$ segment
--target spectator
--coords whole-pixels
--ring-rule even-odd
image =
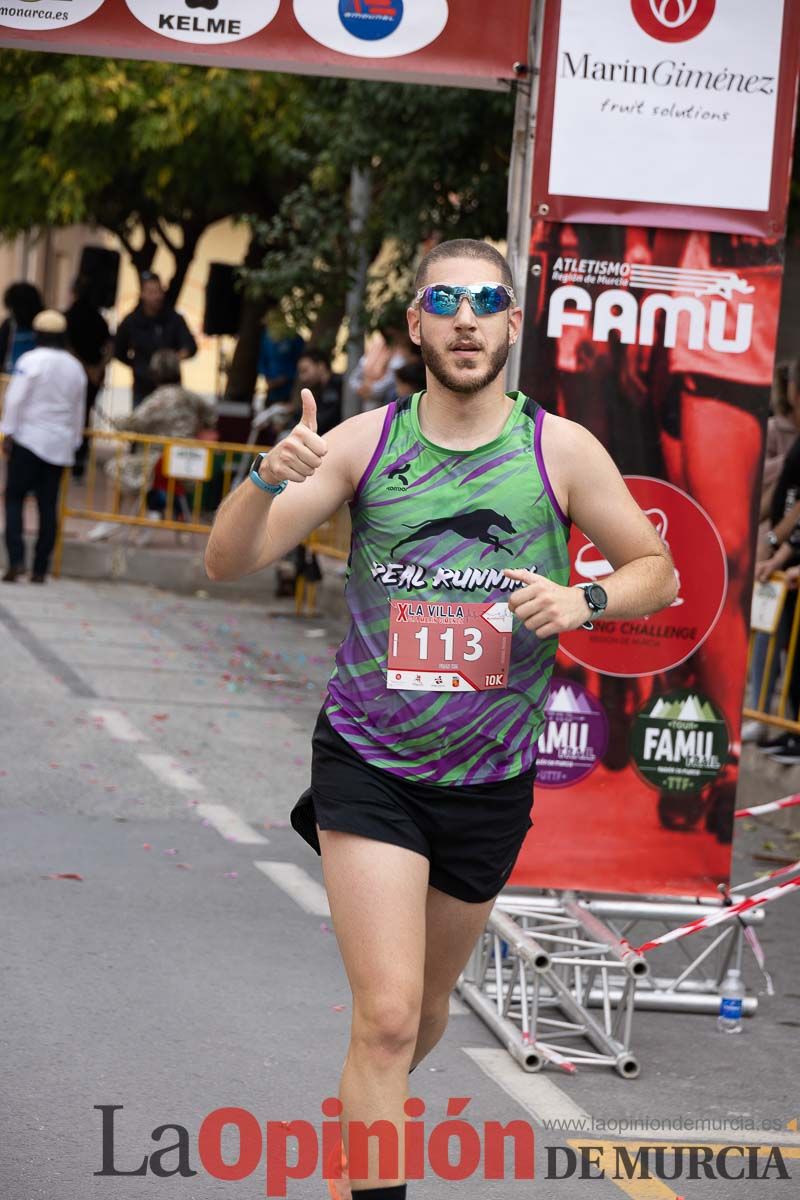
[[[258,376],[264,376],[268,390],[268,405],[287,404],[292,401],[292,391],[297,374],[298,361],[305,347],[305,342],[298,334],[291,331],[285,321],[278,305],[270,311],[261,339],[258,366]]]
[[[386,404],[396,396],[395,370],[408,361],[412,361],[419,356],[419,350],[409,337],[407,325],[394,315],[388,315],[378,323],[376,335],[359,361],[351,377],[351,386],[361,400],[362,411],[376,408]]]
[[[77,276],[72,287],[72,304],[65,314],[67,323],[67,343],[69,348],[82,364],[87,374],[86,425],[90,424],[92,411],[105,374],[106,365],[111,356],[113,344],[107,323],[96,306],[91,300],[91,286],[88,276]],[[83,477],[89,442],[85,436],[74,459],[73,474],[76,478]]]
[[[765,446],[765,455],[760,512],[761,521],[768,520],[771,512],[773,493],[787,454],[800,433],[797,409],[797,387],[789,364],[778,364],[775,369],[771,402],[771,414],[768,419]]]
[[[164,349],[156,352],[149,365],[149,373],[155,385],[155,391],[133,412],[114,421],[115,429],[170,438],[196,438],[205,430],[214,427],[217,417],[214,401],[183,388],[181,380],[181,361],[177,351]],[[113,457],[106,465],[107,472],[113,479],[118,476],[126,491],[138,493],[146,480],[148,487],[146,497],[147,515],[153,520],[162,519],[166,506],[166,481],[161,473],[158,448],[150,445],[147,450],[118,459]],[[86,535],[92,540],[101,540],[117,530],[119,526],[113,522],[101,522]],[[175,496],[183,496],[182,489],[178,485]]]
[[[115,339],[114,356],[133,370],[133,408],[137,407],[157,386],[150,370],[151,359],[157,350],[168,349],[176,352],[180,360],[193,357],[197,350],[197,345],[183,317],[166,303],[166,295],[159,277],[151,272],[142,272],[139,305],[120,322]]]
[[[314,347],[306,347],[300,356],[297,366],[297,373],[300,386],[310,388],[314,394],[317,408],[317,431],[320,437],[341,422],[343,378],[332,372],[330,358],[324,351]]]
[[[38,289],[28,282],[22,281],[10,285],[4,293],[3,302],[10,315],[0,324],[0,370],[9,374],[13,371],[17,361],[22,354],[36,347],[37,342],[33,327],[33,321],[36,315],[43,310],[44,306]]]
[[[56,536],[56,509],[63,468],[72,465],[84,431],[87,378],[84,368],[65,348],[67,322],[62,313],[44,309],[33,318],[33,328],[37,338],[37,347],[20,356],[6,394],[5,408],[0,428],[4,435],[3,452],[8,458],[5,500],[5,530],[8,563],[3,582],[15,582],[24,571],[23,509],[25,498],[31,492],[35,493],[39,515],[39,526],[30,580],[44,584]]]
[[[787,646],[797,599],[795,567],[800,564],[800,437],[796,434],[786,454],[770,496],[769,527],[759,540],[755,580],[764,581],[775,571],[786,571],[794,583],[785,600],[778,629],[775,635],[775,647],[766,689],[765,708],[769,709],[779,669],[781,655]],[[764,732],[755,722],[746,722],[742,732],[743,740],[759,739],[760,748],[784,764],[800,763],[800,739],[794,733],[783,733],[767,741],[758,736]],[[757,634],[754,643],[749,683],[751,706],[757,708],[763,684],[768,642],[768,636]],[[797,719],[800,711],[800,653],[795,653],[788,688],[792,719]],[[787,385],[785,402],[779,380],[776,395],[784,408],[795,398]]]

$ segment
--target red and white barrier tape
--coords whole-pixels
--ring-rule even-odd
[[[729,889],[731,894],[746,890],[751,887],[762,884],[768,880],[797,872],[800,868],[800,859],[793,864],[782,867],[745,883],[741,883]]]
[[[637,947],[637,953],[642,953],[661,945],[713,926],[735,917],[741,913],[777,898],[792,889],[800,886],[800,877],[774,886],[752,896],[743,899],[718,911],[683,925]]]
[[[736,811],[734,815],[737,820],[749,816],[756,816],[781,809],[795,806],[800,804],[800,795],[793,795],[779,800]]]
[[[570,1074],[577,1074],[577,1068],[575,1064],[550,1046],[546,1046],[535,1040],[528,1034],[523,1033],[522,1038],[523,1042],[535,1050],[547,1061],[551,1062],[564,1072]]]

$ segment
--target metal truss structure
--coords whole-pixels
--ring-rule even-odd
[[[745,925],[763,921],[764,911],[756,908],[742,918],[693,934],[688,948],[683,938],[651,952],[661,974],[656,975],[649,961],[630,948],[675,926],[718,911],[720,903],[640,898],[580,898],[571,892],[543,894],[508,891],[500,895],[457,985],[461,997],[485,1022],[525,1071],[534,1072],[549,1064],[571,1071],[581,1066],[611,1066],[624,1078],[636,1078],[641,1066],[630,1044],[634,1009],[710,1013],[718,1011],[718,987],[735,954],[740,963]],[[746,1016],[755,1013],[758,1000],[750,995],[743,1001]]]

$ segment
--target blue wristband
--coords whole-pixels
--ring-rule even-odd
[[[286,488],[288,481],[284,480],[276,485],[271,485],[261,478],[259,471],[259,467],[262,459],[267,456],[262,453],[256,456],[251,467],[249,475],[250,480],[254,483],[262,490],[270,494],[275,495],[279,494]]]

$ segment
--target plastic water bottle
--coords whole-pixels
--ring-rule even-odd
[[[717,1026],[720,1031],[728,1033],[740,1033],[742,1029],[742,1018],[745,990],[741,977],[741,972],[736,968],[731,968],[727,973],[719,989],[720,1003]]]

